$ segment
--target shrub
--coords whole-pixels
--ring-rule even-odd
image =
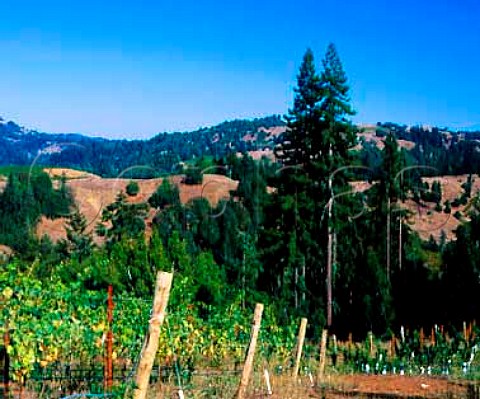
[[[458,211],[456,211],[453,216],[458,220],[462,220],[462,214]]]
[[[140,189],[138,183],[134,181],[130,181],[127,186],[126,189],[126,193],[130,196],[135,196],[139,193]]]
[[[186,184],[192,185],[195,184],[202,184],[203,180],[203,174],[200,168],[198,167],[188,167],[186,171],[184,180],[182,181]]]
[[[176,205],[180,203],[180,199],[178,187],[170,182],[167,178],[165,178],[152,196],[148,200],[149,204],[154,208],[158,208],[162,209],[170,205]]]
[[[451,208],[450,201],[446,200],[444,206],[445,204],[444,211],[445,213],[450,214],[451,212]]]

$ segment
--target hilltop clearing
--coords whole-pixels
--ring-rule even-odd
[[[68,169],[51,169],[46,171],[52,176],[64,175],[67,179],[67,184],[80,211],[86,217],[88,224],[88,231],[94,231],[96,224],[100,221],[103,208],[114,202],[117,195],[120,191],[125,192],[127,184],[132,180],[120,178],[104,178],[91,174],[84,175],[80,172]],[[230,191],[236,189],[238,182],[221,175],[205,174],[202,184],[191,185],[183,184],[181,175],[169,177],[170,181],[179,187],[180,201],[184,204],[195,198],[205,197],[214,207],[221,199],[230,197]],[[37,227],[37,235],[42,237],[45,233],[55,241],[65,237],[65,218],[60,218],[52,220],[43,216]],[[146,202],[162,182],[163,178],[134,180],[138,183],[140,190],[137,196],[127,197],[127,202],[138,203]],[[156,212],[152,209],[148,214],[147,227]]]

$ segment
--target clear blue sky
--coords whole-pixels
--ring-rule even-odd
[[[214,1],[190,0],[178,1],[66,0],[58,1],[2,0],[0,4],[0,115],[31,128],[52,132],[79,132],[110,137],[148,137],[160,131],[184,130],[217,123],[227,119],[285,113],[292,100],[296,72],[305,49],[311,46],[319,64],[327,44],[332,40],[337,46],[351,84],[353,104],[358,113],[354,120],[361,122],[391,121],[456,126],[480,124],[480,4],[479,0],[394,1],[250,0]]]

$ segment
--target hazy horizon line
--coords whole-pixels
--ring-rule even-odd
[[[5,124],[9,122],[14,123],[29,132],[34,132],[42,134],[63,135],[79,135],[91,138],[95,138],[109,140],[127,140],[131,141],[138,140],[149,140],[161,134],[192,133],[200,130],[214,127],[224,123],[243,120],[250,121],[277,116],[283,118],[287,114],[277,113],[271,113],[258,116],[244,117],[240,116],[231,118],[226,118],[218,122],[202,123],[195,125],[190,128],[165,130],[151,134],[138,132],[134,132],[114,134],[110,134],[106,132],[65,131],[45,130],[41,128],[27,126],[16,120],[0,116],[0,123]],[[359,127],[375,126],[379,123],[393,123],[409,127],[414,126],[424,126],[440,128],[450,131],[480,131],[480,123],[453,123],[450,125],[438,124],[426,122],[414,122],[406,123],[402,121],[384,121],[368,122],[351,120],[355,125]]]

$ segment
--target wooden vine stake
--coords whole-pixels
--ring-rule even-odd
[[[326,362],[326,351],[328,334],[328,330],[324,329],[322,333],[320,352],[320,361],[319,368],[317,376],[318,386],[323,380]]]
[[[147,332],[141,352],[140,359],[135,378],[136,387],[134,391],[134,399],[145,399],[147,394],[151,372],[154,362],[158,347],[160,332],[160,328],[165,318],[165,313],[168,302],[173,277],[173,273],[163,272],[158,272],[156,282],[152,312],[152,317],[149,322],[149,328]]]
[[[297,342],[296,359],[294,368],[293,373],[293,377],[295,378],[297,377],[300,366],[305,336],[306,332],[307,322],[307,318],[302,318],[301,321]]]
[[[238,389],[234,397],[236,399],[244,399],[246,396],[246,392],[251,373],[252,371],[256,346],[261,324],[262,315],[264,307],[264,304],[257,303],[255,308],[252,328],[251,333],[251,338],[247,355],[242,373],[241,378]]]
[[[264,371],[264,377],[267,389],[267,395],[272,395],[272,389],[268,369],[265,368]]]
[[[394,359],[396,354],[396,339],[395,334],[392,334],[392,336],[390,342],[390,359]]]

